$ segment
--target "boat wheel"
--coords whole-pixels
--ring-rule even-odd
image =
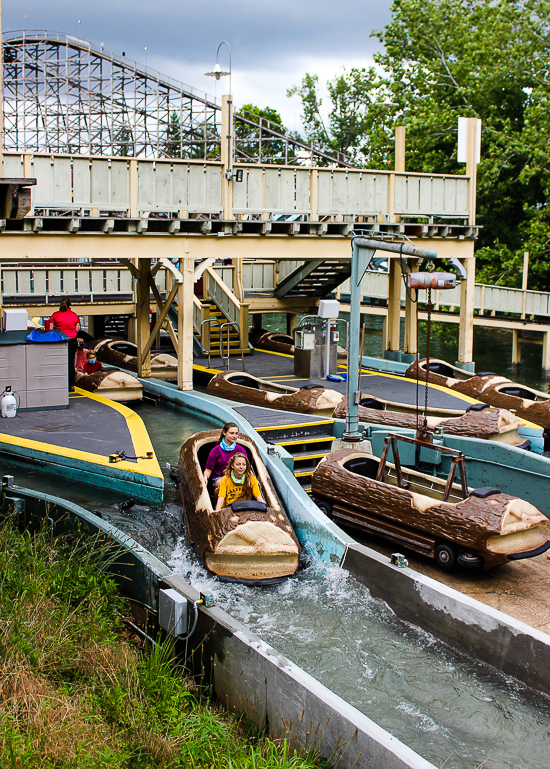
[[[451,569],[455,565],[456,559],[456,552],[452,545],[444,543],[439,543],[435,549],[435,560],[439,566],[447,570]]]
[[[463,552],[458,555],[457,559],[457,563],[461,566],[467,568],[473,569],[482,568],[484,562],[482,557],[469,553]]]
[[[328,501],[322,500],[314,500],[317,506],[328,518],[332,518],[332,505]]]

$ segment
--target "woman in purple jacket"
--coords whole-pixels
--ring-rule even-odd
[[[246,450],[236,442],[239,430],[238,425],[232,422],[230,422],[224,425],[221,433],[219,442],[210,452],[206,462],[203,476],[206,484],[208,484],[209,480],[216,495],[218,494],[220,483],[228,463],[234,454],[238,453],[242,453],[247,456]]]

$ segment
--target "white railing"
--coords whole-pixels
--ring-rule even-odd
[[[3,175],[7,177],[35,177],[38,184],[33,188],[31,216],[53,209],[83,216],[105,216],[111,213],[133,217],[144,217],[160,212],[183,218],[199,214],[222,214],[223,165],[217,161],[203,161],[3,152]],[[282,215],[295,215],[307,220],[336,219],[362,217],[394,221],[396,216],[440,216],[467,219],[468,177],[342,168],[326,169],[237,163],[233,169],[243,171],[243,181],[230,183],[228,191],[234,216],[260,215],[267,220]]]

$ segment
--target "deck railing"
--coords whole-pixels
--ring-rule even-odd
[[[37,185],[33,187],[31,216],[43,216],[49,212],[69,216],[103,216],[148,217],[160,214],[178,218],[220,215],[223,210],[223,165],[218,161],[134,158],[52,154],[3,152],[3,176],[17,178],[36,177]],[[290,216],[310,221],[331,220],[366,220],[395,221],[396,216],[431,220],[436,218],[468,220],[468,176],[441,175],[345,168],[316,168],[297,166],[280,166],[236,163],[234,170],[243,172],[243,181],[229,184],[230,208],[235,218],[275,219]]]

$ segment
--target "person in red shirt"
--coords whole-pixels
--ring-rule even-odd
[[[71,304],[70,299],[66,298],[61,300],[60,307],[50,318],[50,325],[56,330],[60,331],[69,337],[68,348],[68,383],[70,392],[74,392],[75,376],[75,358],[77,350],[77,335],[80,329],[80,323],[78,315],[71,310]]]
[[[102,370],[102,366],[101,362],[97,360],[95,352],[88,350],[87,353],[87,361],[85,365],[83,370],[86,375],[90,375]]]

